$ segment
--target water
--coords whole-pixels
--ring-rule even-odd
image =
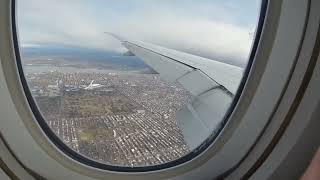
[[[136,56],[125,56],[118,53],[104,51],[100,50],[83,48],[75,47],[57,46],[53,46],[43,45],[44,46],[26,47],[21,49],[21,53],[22,61],[24,65],[23,68],[25,73],[44,73],[49,72],[56,71],[64,73],[70,72],[87,73],[103,73],[118,72],[120,71],[124,73],[127,72],[144,73],[151,74],[155,73],[152,69]]]
[[[141,70],[124,70],[122,71],[118,70],[106,69],[88,68],[80,68],[64,66],[60,67],[57,67],[53,65],[47,64],[43,65],[24,65],[23,68],[24,73],[28,74],[37,73],[42,73],[55,72],[53,71],[64,73],[71,73],[69,72],[78,73],[120,73],[118,72],[125,73],[140,73],[143,71]]]

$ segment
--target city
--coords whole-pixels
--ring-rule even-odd
[[[176,112],[191,101],[192,96],[188,91],[184,90],[182,86],[176,83],[171,84],[161,80],[158,74],[149,74],[111,71],[103,73],[67,72],[51,71],[42,73],[26,73],[26,77],[31,91],[44,118],[52,129],[61,140],[74,150],[87,157],[110,165],[134,167],[155,165],[164,163],[175,160],[187,154],[189,150],[179,129],[176,123],[175,116]]]

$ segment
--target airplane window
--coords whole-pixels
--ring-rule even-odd
[[[226,1],[175,1],[170,0],[152,1],[134,0],[120,1],[116,0],[102,1],[72,0],[68,1],[50,0],[30,0],[17,3],[17,31],[19,38],[21,61],[25,80],[28,85],[27,93],[33,96],[28,99],[40,125],[55,144],[72,157],[80,161],[102,164],[111,167],[151,167],[178,162],[201,148],[211,144],[207,140],[215,137],[225,123],[224,118],[235,96],[248,62],[259,18],[260,1],[254,0],[238,1],[234,0]]]

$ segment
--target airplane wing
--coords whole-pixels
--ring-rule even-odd
[[[198,147],[201,143],[215,131],[220,124],[237,90],[242,77],[243,72],[242,68],[217,61],[170,49],[149,43],[127,39],[114,34],[110,34],[117,39],[131,52],[138,57],[160,74],[161,78],[171,82],[178,82],[187,90],[194,95],[193,102],[176,113],[178,124],[184,136],[185,140],[191,149]]]

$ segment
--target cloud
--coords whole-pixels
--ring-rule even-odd
[[[66,1],[60,0],[30,0],[28,1],[19,1],[18,8],[18,25],[21,43],[24,44],[62,44],[107,50],[108,51],[123,52],[127,50],[115,39],[103,33],[106,31],[116,33],[123,36],[149,42],[209,58],[227,62],[242,66],[246,64],[247,58],[250,51],[252,40],[249,35],[254,31],[255,24],[240,24],[235,16],[228,8],[230,1],[226,5],[221,2],[216,2],[203,0],[198,3],[186,0],[181,5],[181,1],[173,0],[154,1],[144,0],[136,0],[120,1],[114,0],[102,1],[70,0]]]

